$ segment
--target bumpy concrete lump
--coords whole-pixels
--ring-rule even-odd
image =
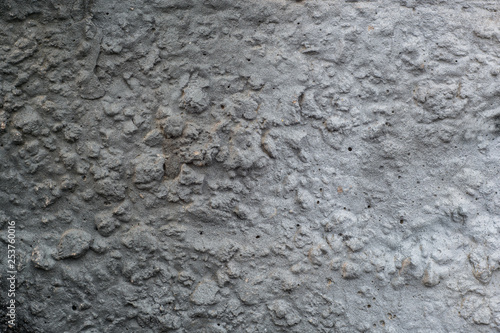
[[[268,332],[500,332],[500,86],[500,6],[497,1],[387,0],[358,1],[322,0],[52,0],[24,1],[4,0],[0,2],[0,258],[2,332],[6,329],[5,310],[7,221],[17,222],[17,332],[39,333]]]

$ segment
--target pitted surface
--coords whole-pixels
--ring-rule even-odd
[[[46,1],[28,2],[7,0],[0,4],[0,226],[2,247],[6,247],[7,221],[17,222],[17,332],[118,332],[500,332],[499,240],[500,74],[500,7],[496,1],[420,1],[256,0]],[[5,270],[1,270],[2,294],[6,289]],[[7,255],[0,255],[0,262],[5,268]]]

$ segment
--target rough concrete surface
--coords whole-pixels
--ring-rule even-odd
[[[6,316],[8,222],[16,221],[17,326],[9,332],[48,333],[201,332],[500,332],[500,178],[500,5],[498,1],[390,0],[368,1],[312,0],[0,0],[0,220],[1,332],[8,330]]]

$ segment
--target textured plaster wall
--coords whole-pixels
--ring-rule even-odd
[[[6,313],[7,221],[17,221],[17,329],[10,332],[46,333],[203,332],[500,332],[500,205],[499,186],[500,138],[500,7],[497,1],[382,0],[376,1],[307,0],[127,0],[20,1],[0,0],[0,241],[1,313]],[[7,329],[3,314],[0,329]]]

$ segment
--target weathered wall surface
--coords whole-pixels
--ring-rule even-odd
[[[500,7],[496,1],[383,0],[370,2],[329,0],[254,0],[0,1],[0,213],[2,302],[6,298],[7,221],[17,221],[17,332],[63,333],[149,332],[500,332],[500,215],[499,176],[500,144]]]

